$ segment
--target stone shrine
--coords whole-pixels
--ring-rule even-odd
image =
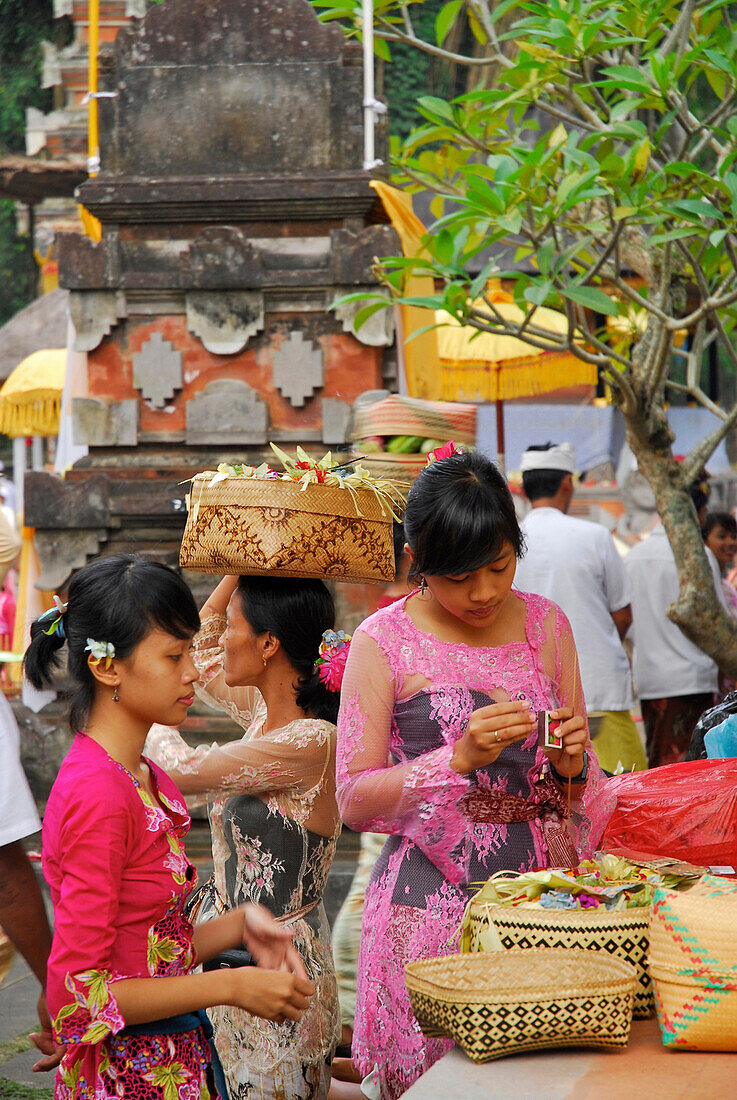
[[[79,233],[61,235],[58,247],[60,284],[69,289],[77,349],[87,361],[71,397],[75,441],[89,450],[62,478],[42,471],[26,477],[26,525],[35,528],[43,589],[64,590],[72,571],[98,555],[131,550],[175,566],[185,518],[186,482],[194,473],[228,459],[258,461],[270,455],[269,439],[290,450],[300,443],[317,455],[346,443],[352,402],[363,392],[386,386],[393,338],[387,310],[355,334],[356,307],[330,312],[330,303],[347,291],[376,287],[370,270],[375,257],[397,252],[396,238],[362,168],[362,78],[360,46],[346,42],[338,26],[321,24],[306,0],[167,0],[122,29],[100,55],[100,114],[100,173],[77,189],[78,200],[103,224],[99,243]],[[213,579],[189,575],[197,599],[210,590]],[[377,134],[378,154],[387,160],[388,129],[384,119]]]

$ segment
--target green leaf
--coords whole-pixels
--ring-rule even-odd
[[[615,302],[602,291],[593,287],[575,285],[561,289],[561,293],[566,297],[577,303],[598,313],[613,316],[618,316],[618,310]]]
[[[354,320],[354,326],[356,330],[360,329],[366,321],[379,311],[390,306],[391,303],[387,298],[384,302],[371,304],[359,310],[356,314]]]
[[[549,275],[555,250],[555,242],[551,237],[541,245],[535,252],[535,257],[538,268],[543,275]]]
[[[435,21],[435,38],[438,46],[442,46],[459,13],[463,6],[464,0],[450,0],[450,2],[445,4],[440,10]]]
[[[543,282],[533,283],[525,289],[524,294],[525,299],[535,305],[542,307],[552,291],[553,287],[552,281],[547,280]]]

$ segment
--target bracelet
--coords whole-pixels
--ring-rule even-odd
[[[551,761],[550,765],[550,769],[555,780],[562,785],[566,785],[570,782],[573,785],[585,783],[588,775],[588,753],[584,750],[583,757],[583,766],[581,771],[578,776],[570,778],[566,776],[562,776],[553,765]]]

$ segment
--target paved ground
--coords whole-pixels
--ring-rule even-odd
[[[17,956],[14,964],[0,990],[0,1100],[51,1100],[53,1093],[53,1074],[33,1074],[32,1067],[36,1059],[36,1051],[27,1038],[28,1033],[37,1027],[36,1006],[39,991],[37,981],[23,960]],[[326,909],[331,924],[349,887],[356,862],[358,847],[358,836],[346,832],[339,843],[338,853],[329,878],[325,896]],[[190,857],[196,865],[200,883],[205,882],[212,869],[208,826],[194,826],[187,846]],[[47,890],[40,874],[40,866],[35,864],[47,901],[47,908],[51,911]]]

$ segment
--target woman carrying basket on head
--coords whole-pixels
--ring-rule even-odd
[[[376,1072],[383,1098],[397,1098],[450,1046],[447,1040],[425,1040],[414,1018],[403,979],[406,962],[455,952],[469,886],[502,869],[518,871],[549,865],[568,865],[590,851],[602,827],[590,821],[600,774],[588,737],[585,709],[570,626],[560,609],[542,597],[512,591],[516,561],[523,547],[510,491],[495,466],[483,455],[452,453],[428,464],[411,489],[404,518],[412,571],[421,583],[409,596],[369,617],[354,634],[342,689],[337,758],[338,800],[343,819],[351,828],[392,833],[377,863],[365,899],[353,1055],[363,1073]],[[558,748],[538,748],[538,710],[560,720]]]
[[[153,728],[146,748],[185,793],[214,800],[210,813],[215,874],[204,892],[197,919],[204,920],[249,900],[259,902],[292,928],[294,945],[317,989],[309,1010],[297,1026],[258,1022],[234,1008],[211,1010],[215,1039],[233,1099],[325,1100],[330,1084],[330,1065],[340,1029],[336,982],[322,897],[341,826],[335,798],[335,726],[347,639],[334,631],[334,601],[322,581],[266,577],[225,577],[202,609],[202,629],[195,640],[194,655],[201,679],[194,686],[201,698],[226,710],[245,731],[240,741],[191,749],[174,729]]]
[[[190,822],[179,791],[167,776],[141,754],[151,722],[182,722],[192,701],[192,685],[197,676],[189,650],[200,619],[185,582],[164,566],[121,554],[88,565],[72,577],[67,607],[60,603],[34,623],[24,671],[36,688],[48,683],[62,647],[67,646],[69,672],[78,685],[69,722],[76,736],[52,789],[43,821],[44,872],[54,904],[55,924],[48,969],[47,1000],[57,1040],[66,1048],[56,1079],[56,1100],[172,1100],[227,1099],[221,1073],[208,1080],[210,1026],[203,1010],[224,1002],[272,1019],[298,1021],[314,990],[287,935],[260,906],[245,906],[194,932],[184,910],[196,876],[182,845]],[[258,961],[274,968],[193,974],[195,966],[220,952],[245,943]]]

